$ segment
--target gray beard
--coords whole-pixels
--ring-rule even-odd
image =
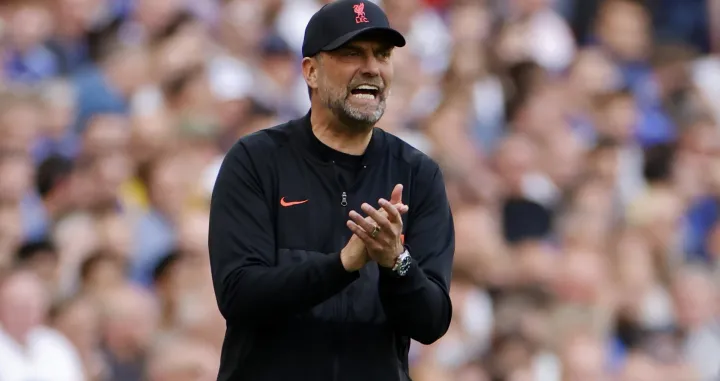
[[[371,128],[380,120],[384,113],[386,108],[386,103],[385,99],[380,99],[378,106],[372,113],[365,113],[349,105],[346,97],[333,99],[329,97],[324,97],[323,102],[343,124],[347,125],[348,127],[360,130],[365,130]]]

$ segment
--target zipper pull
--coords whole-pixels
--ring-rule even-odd
[[[342,192],[342,195],[341,206],[346,207],[348,204],[347,200],[347,196],[346,192]]]

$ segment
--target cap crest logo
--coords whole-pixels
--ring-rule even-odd
[[[356,24],[363,23],[367,23],[370,21],[366,18],[364,10],[364,3],[361,3],[353,5],[353,11],[354,11],[356,15],[355,20]]]

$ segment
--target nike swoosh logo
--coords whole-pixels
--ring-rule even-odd
[[[285,201],[285,200],[284,196],[280,201],[281,206],[286,207],[288,207],[296,205],[303,204],[309,201],[310,200],[296,201],[289,201],[291,202]]]

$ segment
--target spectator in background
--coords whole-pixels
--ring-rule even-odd
[[[52,296],[53,292],[57,289],[59,278],[59,259],[57,250],[52,242],[48,241],[40,241],[33,243],[29,243],[24,245],[18,249],[15,265],[19,268],[28,270],[36,275],[43,282],[47,294]]]
[[[31,0],[29,1],[13,1],[7,6],[11,7],[7,35],[9,39],[7,54],[4,63],[4,71],[19,81],[32,83],[48,79],[60,73],[59,64],[50,50],[43,43],[53,34],[53,19],[48,9],[44,5],[42,0]]]
[[[0,133],[3,137],[0,141],[0,148],[4,151],[10,151],[26,153],[32,152],[33,144],[41,127],[42,121],[38,99],[33,92],[24,89],[14,91],[0,95]]]
[[[253,80],[255,88],[251,96],[262,105],[271,109],[281,119],[300,114],[305,110],[309,109],[310,105],[307,95],[307,88],[305,83],[298,74],[298,60],[286,42],[276,36],[271,36],[262,41],[260,58],[258,65],[259,72],[257,77]]]
[[[179,224],[187,195],[188,184],[182,174],[183,170],[182,163],[177,155],[172,155],[156,160],[148,171],[147,186],[150,208],[140,219],[137,224],[136,238],[132,257],[134,258],[133,273],[137,280],[149,285],[151,271],[155,263],[166,253],[173,249],[177,241],[176,228]]]
[[[173,250],[160,259],[153,270],[153,284],[160,302],[161,313],[160,324],[162,330],[170,330],[174,326],[179,302],[178,298],[179,294],[178,289],[182,288],[182,268],[188,262],[180,251]]]
[[[22,152],[17,152],[9,151],[0,156],[0,175],[5,179],[0,186],[0,201],[15,204],[21,202],[28,193],[32,187],[33,166],[28,155]]]
[[[58,74],[66,76],[91,62],[89,47],[90,34],[100,22],[97,15],[102,15],[104,6],[103,1],[91,0],[60,0],[51,3],[49,8],[52,13],[55,27],[46,44],[47,49],[51,52],[58,66]]]
[[[79,291],[84,295],[91,296],[99,300],[103,299],[105,296],[124,284],[123,280],[126,275],[126,265],[120,258],[101,251],[95,251],[82,261],[79,271]]]
[[[33,155],[36,163],[40,163],[50,156],[59,155],[70,159],[77,156],[79,148],[79,143],[77,137],[69,132],[69,128],[73,123],[77,105],[77,96],[71,83],[63,78],[49,82],[42,87],[42,113],[44,117],[33,150]]]
[[[103,351],[109,367],[110,379],[121,381],[131,381],[142,379],[147,367],[147,354],[151,347],[154,333],[157,326],[159,315],[154,299],[147,291],[132,287],[119,286],[115,288],[103,297],[101,301],[101,310],[103,314]]]
[[[46,159],[38,166],[35,176],[35,183],[38,199],[31,199],[25,205],[25,240],[30,241],[40,240],[48,236],[52,225],[74,206],[72,185],[73,171],[73,162],[69,159],[59,156],[53,156]]]
[[[128,43],[136,44],[146,42],[161,33],[162,29],[166,27],[177,14],[182,12],[182,1],[176,0],[165,0],[161,1],[145,0],[140,0],[131,2],[133,5],[123,24],[123,35]]]
[[[66,381],[86,379],[77,351],[67,339],[55,330],[42,326],[49,307],[48,296],[39,278],[34,274],[24,271],[19,271],[3,278],[0,284],[0,361],[3,365],[0,369],[0,376],[3,380],[14,381],[34,379]]]
[[[703,380],[715,378],[718,374],[717,363],[708,354],[720,350],[720,341],[716,333],[718,329],[717,310],[717,283],[712,278],[710,272],[705,269],[689,267],[684,269],[677,273],[673,283],[673,293],[678,313],[677,320],[679,327],[684,334],[681,350],[687,360]]]
[[[631,92],[627,90],[619,90],[599,97],[596,101],[596,133],[602,137],[614,141],[617,146],[615,152],[618,170],[615,185],[620,197],[620,202],[624,205],[635,199],[644,186],[644,181],[642,174],[644,155],[642,148],[634,138],[638,118],[639,118],[636,101]]]
[[[157,346],[152,353],[148,367],[149,381],[212,381],[216,379],[217,368],[219,367],[218,352],[207,344],[186,338],[173,338]]]
[[[552,8],[552,1],[546,0],[526,0],[502,2],[507,9],[507,21],[500,33],[500,49],[498,53],[507,64],[514,64],[528,59],[538,64],[550,73],[559,73],[565,69],[571,64],[575,51],[575,46],[570,29],[565,21]]]
[[[88,120],[87,126],[82,135],[82,149],[79,154],[91,157],[96,157],[106,154],[111,154],[115,152],[124,152],[128,147],[130,136],[130,130],[127,118],[122,115],[114,114],[96,114]]]
[[[675,42],[682,41],[703,52],[710,52],[712,35],[710,24],[712,18],[711,13],[711,0],[662,0],[658,2],[646,1],[652,12],[656,40],[663,42]]]
[[[0,203],[0,262],[4,269],[12,265],[14,254],[17,249],[23,242],[23,233],[21,224],[22,218],[22,214],[19,205],[11,203]]]
[[[101,344],[101,320],[96,303],[89,297],[79,296],[58,302],[50,312],[49,320],[53,328],[64,334],[77,350],[83,365],[87,380],[107,380],[109,375],[108,365],[99,349]]]
[[[131,96],[147,82],[148,59],[146,50],[142,47],[130,45],[122,41],[117,34],[117,26],[111,24],[104,32],[103,38],[99,37],[92,52],[95,64],[78,71],[73,77],[78,107],[73,129],[76,134],[80,134],[86,129],[89,119],[94,115],[100,113],[128,113]]]

